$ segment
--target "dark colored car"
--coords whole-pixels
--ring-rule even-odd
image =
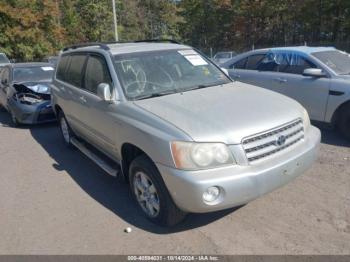
[[[21,124],[34,124],[55,121],[55,116],[52,110],[51,103],[50,87],[54,70],[52,64],[46,63],[19,63],[15,64],[10,64],[0,67],[0,105],[4,107],[11,115],[11,118],[14,126]]]

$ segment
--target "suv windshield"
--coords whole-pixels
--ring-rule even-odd
[[[328,51],[318,52],[312,53],[313,56],[317,58],[322,62],[332,69],[335,73],[340,74],[350,74],[350,57],[348,53],[339,51],[337,50],[333,50],[335,51]]]
[[[14,73],[13,77],[15,82],[32,81],[38,81],[51,80],[53,75],[54,69],[52,66],[40,66],[36,67],[18,67],[14,68]]]
[[[219,85],[231,82],[231,80],[215,66],[195,51],[190,48],[185,50],[175,50],[157,51],[117,55],[114,57],[115,65],[118,77],[124,90],[125,94],[128,99],[140,99],[169,94],[179,92],[183,92],[199,88],[203,88],[216,85]]]

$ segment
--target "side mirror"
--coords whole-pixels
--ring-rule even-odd
[[[229,76],[229,73],[227,69],[225,68],[220,67],[221,70],[228,76]]]
[[[318,77],[326,77],[326,74],[321,70],[323,69],[313,68],[308,68],[303,71],[303,76],[308,76],[320,78]]]
[[[110,85],[106,83],[100,83],[97,88],[97,92],[98,98],[99,96],[102,100],[107,101],[111,101],[111,98]]]

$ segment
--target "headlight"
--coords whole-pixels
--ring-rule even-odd
[[[175,141],[171,143],[171,149],[173,158],[176,168],[180,169],[195,170],[201,169],[212,168],[236,163],[230,151],[226,145],[222,143],[206,143],[184,142]]]
[[[307,111],[305,110],[307,109],[303,109],[303,118],[304,130],[307,131],[311,125],[309,116]]]

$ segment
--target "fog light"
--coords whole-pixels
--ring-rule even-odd
[[[219,198],[220,193],[220,189],[218,187],[212,186],[214,187],[210,187],[206,189],[206,190],[203,194],[203,200],[207,202],[212,202]]]

